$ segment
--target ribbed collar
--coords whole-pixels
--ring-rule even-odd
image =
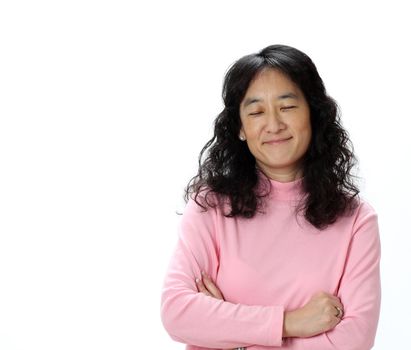
[[[299,200],[304,195],[303,184],[303,178],[300,178],[293,181],[287,182],[282,182],[269,178],[271,185],[271,191],[269,196],[273,199],[286,200]],[[259,169],[257,172],[263,182],[266,183],[267,179],[261,172]],[[263,192],[268,191],[268,188]]]

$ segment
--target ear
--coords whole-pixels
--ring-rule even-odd
[[[239,137],[241,137],[245,139],[245,135],[244,131],[243,126],[241,126],[239,134]]]

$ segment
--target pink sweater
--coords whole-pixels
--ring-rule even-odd
[[[316,350],[369,350],[373,346],[379,318],[381,297],[380,266],[381,251],[377,215],[373,209],[364,199],[351,217],[341,217],[332,225],[321,232],[306,221],[301,214],[296,218],[293,205],[302,194],[301,178],[293,182],[283,183],[271,179],[273,190],[267,200],[266,214],[257,214],[253,219],[235,218],[225,218],[219,208],[210,208],[205,213],[191,198],[187,203],[179,225],[177,243],[164,280],[161,299],[161,317],[163,325],[173,340],[187,344],[186,350],[215,348],[224,349],[243,347],[254,350],[271,349]],[[344,315],[340,323],[330,331],[308,338],[282,338],[284,312],[304,306],[317,291],[324,291],[338,296],[344,307]],[[214,298],[197,291],[195,277],[201,278],[202,269],[209,275],[223,293],[225,301]]]

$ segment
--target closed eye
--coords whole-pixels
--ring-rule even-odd
[[[288,106],[286,107],[282,107],[281,110],[288,110],[293,109],[298,107],[296,106]],[[257,115],[262,113],[264,112],[255,112],[253,113],[248,114],[250,115]]]
[[[285,110],[284,109],[286,110],[296,108],[296,106],[289,106],[281,108],[281,110]]]

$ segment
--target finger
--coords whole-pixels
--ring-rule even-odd
[[[334,327],[339,324],[342,320],[343,319],[334,316],[333,318],[334,322],[333,327]]]
[[[338,323],[342,321],[343,316],[337,317],[338,316],[334,316],[335,319]]]
[[[340,300],[338,300],[334,302],[333,303],[334,306],[339,308],[343,311],[344,311],[344,307],[342,303],[341,304]]]
[[[344,311],[344,307],[340,300],[340,298],[336,296],[332,295],[331,294],[332,301],[333,299],[332,303],[335,307],[339,307],[342,311],[343,313]]]
[[[334,308],[335,312],[334,316],[340,319],[344,316],[344,311],[342,307],[337,305],[335,305]],[[336,309],[338,308],[341,310]]]
[[[344,305],[343,307],[342,303],[338,303],[336,306],[340,308],[343,314],[344,314]]]
[[[209,296],[223,300],[225,300],[222,294],[218,288],[212,281],[210,277],[204,273],[202,273],[203,279],[203,280],[197,278],[196,280],[196,284],[200,292]]]
[[[199,292],[201,292],[209,296],[214,297],[211,294],[204,285],[202,281],[202,280],[197,278],[196,281],[196,282]]]
[[[203,277],[204,283],[208,291],[213,294],[213,296],[220,299],[224,299],[222,294],[218,288],[213,282],[211,278],[206,274],[204,272]]]

